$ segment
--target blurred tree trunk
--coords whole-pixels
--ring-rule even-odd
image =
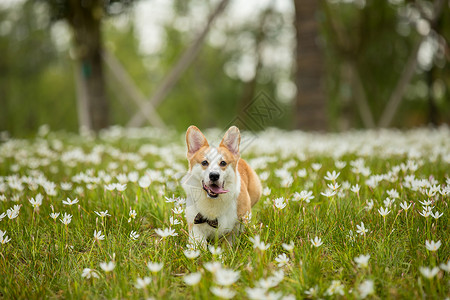
[[[69,0],[70,12],[67,19],[73,31],[76,55],[78,86],[79,125],[96,132],[109,125],[109,104],[106,96],[102,58],[102,48],[101,19],[103,15],[103,1],[99,0],[82,1],[76,0]]]
[[[315,0],[294,0],[295,10],[295,22],[297,44],[296,51],[296,70],[295,81],[297,88],[297,93],[294,116],[295,128],[306,130],[317,130],[322,131],[327,129],[326,106],[326,100],[324,90],[324,68],[322,52],[318,44],[319,34],[319,25],[316,17],[319,9],[319,1]]]
[[[433,67],[427,72],[426,73],[426,80],[428,88],[428,119],[429,124],[430,124],[436,127],[439,123],[439,113],[434,96],[433,89],[433,84],[435,80],[434,75],[434,67]]]

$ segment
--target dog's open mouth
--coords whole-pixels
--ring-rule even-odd
[[[203,186],[203,188],[206,192],[209,197],[212,198],[216,198],[221,194],[227,193],[229,191],[224,189],[224,186],[221,187],[213,183],[213,184],[206,185],[204,182],[202,182]]]

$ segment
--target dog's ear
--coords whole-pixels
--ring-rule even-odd
[[[227,148],[231,153],[235,155],[239,155],[239,150],[240,140],[241,138],[239,129],[235,126],[231,126],[227,131],[224,136],[220,144],[220,146]]]
[[[199,149],[205,146],[209,146],[209,145],[205,137],[202,133],[197,127],[192,125],[187,129],[186,136],[186,141],[188,150],[187,155],[188,158],[195,154]]]

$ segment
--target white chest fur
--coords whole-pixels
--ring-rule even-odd
[[[190,233],[191,237],[198,239],[204,239],[211,238],[215,236],[222,236],[233,230],[238,223],[237,212],[237,200],[240,190],[240,177],[237,172],[236,182],[228,186],[229,192],[225,194],[221,194],[216,198],[209,198],[202,188],[200,182],[199,186],[188,185],[184,184],[183,187],[187,193],[186,206],[186,219],[188,223],[192,224],[197,214],[199,213],[206,218],[210,220],[218,219],[218,228],[215,228],[206,223],[199,224],[195,224]]]

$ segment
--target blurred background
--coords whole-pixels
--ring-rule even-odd
[[[194,124],[201,128],[226,126],[238,118],[244,122],[248,115],[243,113],[262,93],[281,114],[263,122],[262,126],[319,131],[340,131],[357,128],[437,126],[450,123],[450,0],[425,1],[387,0],[253,0],[247,1],[221,0],[0,0],[0,131],[6,131],[15,136],[24,136],[34,133],[42,124],[48,124],[52,130],[77,131],[81,128],[98,131],[111,125],[136,127],[153,126],[173,128],[181,131]]]

